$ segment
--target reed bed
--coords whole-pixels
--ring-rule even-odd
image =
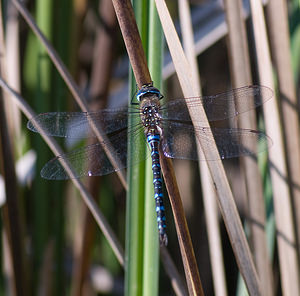
[[[2,2],[0,35],[1,57],[0,139],[1,155],[1,218],[0,295],[253,295],[300,295],[300,198],[300,151],[298,107],[300,51],[300,12],[299,1],[272,0],[263,7],[260,0],[251,0],[244,6],[241,0],[225,0],[223,6],[217,1],[180,1],[147,0],[130,2],[126,0],[78,1],[65,0],[24,2],[12,0]],[[168,246],[160,246],[157,231],[151,158],[143,134],[138,141],[134,133],[128,135],[128,168],[109,175],[79,178],[67,159],[60,160],[71,181],[47,181],[40,176],[41,167],[54,155],[107,140],[106,135],[96,121],[90,120],[90,129],[96,136],[89,140],[71,141],[49,137],[38,121],[33,121],[42,137],[27,131],[26,123],[38,113],[54,111],[95,111],[105,108],[120,108],[134,105],[136,91],[150,82],[164,94],[163,104],[173,97],[193,97],[218,93],[247,85],[258,84],[272,89],[273,97],[255,110],[250,99],[246,108],[248,112],[213,125],[265,131],[273,143],[256,157],[243,156],[232,160],[217,160],[218,150],[212,145],[208,150],[201,134],[196,135],[198,155],[215,161],[172,160],[161,155],[160,159],[164,181],[164,197],[167,216]],[[210,126],[203,108],[188,106],[192,122],[201,119],[204,128]],[[121,160],[108,148],[105,152],[113,167],[118,169]],[[136,164],[135,151],[142,151],[144,160]],[[129,115],[128,124],[134,126],[139,119]]]

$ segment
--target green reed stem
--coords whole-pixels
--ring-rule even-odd
[[[158,295],[159,281],[159,244],[156,217],[154,196],[153,181],[152,164],[151,157],[149,157],[146,162],[145,207],[144,243],[144,256],[143,287],[143,295]],[[162,65],[162,43],[162,30],[156,9],[155,2],[150,0],[149,19],[148,54],[148,64],[151,76],[154,82],[154,86],[160,89],[162,85],[161,73]],[[149,154],[149,149],[147,149]]]
[[[50,111],[51,72],[51,63],[46,51],[33,34],[29,34],[25,57],[25,73],[24,77],[26,89],[29,90],[28,97],[34,99],[34,105],[37,112]],[[51,196],[49,184],[44,180],[38,177],[34,183],[34,193],[30,202],[33,202],[33,249],[35,250],[33,256],[33,282],[40,282],[41,270],[44,258],[43,258],[47,242],[49,230],[49,204]],[[36,1],[36,20],[38,25],[48,39],[52,40],[52,20],[53,4],[51,0]],[[37,177],[43,165],[49,160],[50,156],[47,146],[39,136],[33,136],[33,145],[37,154],[36,173]],[[39,289],[36,285],[33,289]]]
[[[128,189],[127,198],[126,221],[126,243],[125,250],[126,254],[125,279],[125,295],[131,296],[142,295],[143,273],[143,251],[144,241],[143,237],[144,225],[144,213],[145,173],[145,162],[132,166],[130,164],[131,159],[135,157],[134,153],[135,145],[139,145],[141,149],[145,144],[145,137],[141,134],[140,139],[133,138],[135,135],[130,135],[128,146],[128,163]],[[148,1],[146,0],[133,2],[136,19],[145,48],[145,40],[147,40],[147,30],[146,26]],[[136,91],[136,84],[131,70],[130,74],[131,80],[130,85],[131,89],[129,97],[129,104],[131,104],[131,99]],[[129,117],[129,126],[132,125],[138,124],[140,118]]]

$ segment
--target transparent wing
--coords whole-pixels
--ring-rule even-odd
[[[204,156],[198,154],[196,143],[196,134],[199,133],[202,141],[203,149],[211,149],[214,144],[210,137],[213,136],[220,155],[220,159],[232,158],[244,155],[255,155],[260,152],[265,150],[272,145],[271,139],[265,134],[261,132],[249,129],[221,128],[209,128],[198,126],[194,127],[194,125],[175,122],[169,122],[165,123],[162,140],[162,146],[165,156],[172,158],[198,160],[217,160],[215,159],[205,159]]]
[[[55,180],[65,180],[70,178],[66,171],[61,163],[62,158],[71,165],[75,173],[75,178],[78,178],[86,176],[99,176],[109,174],[127,167],[127,139],[128,133],[126,129],[120,132],[108,135],[108,140],[80,148],[71,152],[56,157],[49,161],[43,168],[41,172],[41,176],[46,179]],[[132,153],[130,154],[133,165],[146,158],[145,149],[145,137],[143,131],[143,129],[138,126],[135,130],[131,130],[134,134],[132,147],[134,147]],[[105,149],[109,149],[115,160],[118,160],[118,164],[114,167],[106,154]],[[142,140],[142,144],[138,142]]]
[[[190,118],[186,103],[192,106],[197,106],[202,105],[205,109],[209,121],[221,120],[232,117],[249,110],[255,108],[270,99],[273,95],[272,90],[264,86],[248,86],[240,88],[234,89],[227,92],[211,96],[199,97],[175,100],[168,103],[161,107],[162,117],[166,119],[188,121]],[[28,122],[27,127],[34,132],[38,132],[37,125],[41,125],[44,129],[44,133],[51,136],[79,138],[93,137],[95,136],[90,126],[90,121],[93,120],[98,126],[102,128],[105,133],[109,133],[126,128],[128,119],[128,112],[135,113],[138,117],[139,109],[133,107],[128,110],[128,108],[116,109],[106,109],[95,112],[52,112],[39,114]]]
[[[162,106],[162,115],[164,119],[167,119],[183,121],[189,121],[190,118],[186,103],[192,106],[203,106],[206,112],[207,117],[209,121],[214,121],[221,120],[233,117],[239,114],[255,108],[263,104],[273,96],[273,92],[269,87],[252,85],[231,90],[227,92],[211,96],[197,97],[174,100]]]
[[[38,132],[37,126],[40,125],[44,128],[44,133],[51,136],[62,137],[80,138],[93,137],[95,136],[90,125],[91,120],[95,122],[97,126],[101,127],[105,133],[109,133],[126,128],[128,121],[128,108],[114,110],[106,109],[95,112],[52,112],[40,114],[28,121],[27,128],[34,132]],[[138,113],[138,110],[134,109],[130,112],[134,112]]]

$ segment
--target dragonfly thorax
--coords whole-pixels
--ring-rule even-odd
[[[141,103],[140,108],[140,114],[141,120],[146,131],[146,134],[160,131],[161,116],[159,112],[160,106],[157,96],[146,97]]]

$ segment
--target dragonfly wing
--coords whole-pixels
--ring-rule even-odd
[[[109,174],[127,167],[127,136],[128,134],[126,128],[121,132],[108,135],[108,139],[102,142],[83,147],[56,157],[49,161],[42,169],[41,174],[43,178],[53,180],[65,180],[71,178],[61,163],[65,162],[71,166],[75,174],[74,178],[80,178],[86,176],[99,176]],[[145,146],[132,144],[134,148],[132,154],[132,163],[135,164],[145,159]],[[137,128],[135,132],[134,139],[138,140],[138,135],[144,136],[142,128]],[[113,158],[114,166],[105,151],[109,150]]]
[[[49,112],[40,114],[28,121],[27,128],[34,132],[41,132],[38,128],[39,126],[43,127],[41,133],[51,136],[62,137],[78,138],[95,137],[94,133],[90,125],[91,120],[105,132],[103,133],[110,133],[117,130],[125,128],[127,126],[128,108],[114,110],[106,109],[95,112]]]
[[[248,129],[224,128],[211,128],[196,126],[170,121],[165,126],[162,139],[162,146],[165,156],[172,158],[198,160],[217,160],[215,159],[206,159],[203,155],[198,153],[196,142],[196,134],[201,138],[201,144],[203,149],[207,150],[212,148],[215,142],[220,155],[219,159],[224,159],[236,157],[244,155],[255,155],[260,152],[265,150],[272,145],[271,139],[265,134],[261,132]]]
[[[197,107],[202,106],[205,110],[207,117],[209,121],[214,121],[228,119],[255,108],[263,104],[273,96],[273,92],[270,88],[263,86],[252,85],[231,90],[227,92],[211,96],[195,97],[184,99],[180,99],[172,101],[162,106],[162,114],[163,118],[168,119],[182,121],[189,121],[190,118],[188,109],[186,105],[188,104],[192,107]]]

